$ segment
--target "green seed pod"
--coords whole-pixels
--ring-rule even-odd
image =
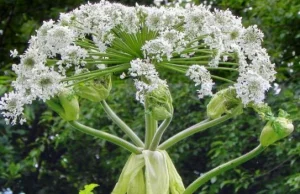
[[[146,98],[148,106],[148,111],[151,112],[152,115],[155,120],[163,120],[172,117],[173,113],[172,98],[168,88],[165,86],[159,86],[159,87],[146,95]]]
[[[103,76],[103,77],[92,80],[85,83],[81,83],[75,86],[75,88],[76,94],[82,98],[88,99],[89,100],[93,102],[99,102],[105,99],[109,96],[112,85],[111,82],[111,76],[109,75],[105,76]]]
[[[263,129],[260,136],[260,141],[261,145],[266,146],[268,146],[272,144],[277,141],[286,137],[293,132],[294,128],[293,124],[292,124],[291,120],[288,119],[283,117],[278,117],[273,120],[270,120],[267,124]]]
[[[46,102],[49,107],[60,115],[60,117],[67,121],[73,121],[78,119],[79,118],[79,114],[80,108],[79,110],[79,105],[77,97],[72,90],[64,90],[60,92],[57,97],[55,97],[47,101]]]
[[[209,118],[214,119],[218,118],[223,114],[227,112],[228,112],[234,108],[235,108],[242,104],[241,103],[240,99],[237,98],[235,89],[232,87],[231,87],[221,90],[214,95],[207,106],[207,114]],[[241,110],[234,113],[240,114],[242,111],[242,107]]]

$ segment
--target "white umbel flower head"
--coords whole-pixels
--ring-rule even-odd
[[[1,98],[0,103],[0,110],[2,110],[1,114],[5,117],[5,120],[7,124],[12,123],[10,124],[15,125],[18,121],[21,124],[27,120],[24,118],[23,117],[23,113],[24,107],[23,107],[26,102],[23,101],[24,98],[23,97],[20,93],[11,92],[7,94],[6,94]]]
[[[162,61],[164,56],[169,60],[171,58],[173,50],[172,45],[172,44],[167,41],[163,38],[159,38],[157,39],[151,40],[147,42],[146,43],[142,48],[143,52],[144,50],[144,55],[146,58],[148,57],[159,62]]]
[[[264,93],[270,88],[270,82],[274,81],[276,72],[265,49],[261,45],[263,34],[255,25],[244,28],[240,17],[236,17],[228,10],[217,10],[211,11],[209,7],[202,5],[197,6],[192,4],[185,7],[178,5],[167,7],[148,7],[137,5],[133,8],[103,0],[98,3],[88,3],[66,14],[61,14],[58,21],[48,20],[38,29],[36,35],[31,37],[28,48],[24,54],[18,55],[15,49],[9,54],[13,57],[19,56],[20,60],[19,64],[14,64],[12,69],[18,77],[11,83],[15,90],[0,100],[1,105],[0,109],[8,120],[16,123],[23,113],[23,105],[29,104],[34,100],[47,100],[58,94],[60,90],[67,86],[70,88],[74,85],[84,82],[98,76],[103,76],[116,72],[128,72],[128,76],[133,78],[137,91],[136,96],[137,100],[143,103],[144,95],[162,85],[167,88],[167,82],[159,77],[158,69],[174,71],[184,73],[202,88],[197,90],[199,98],[212,95],[212,90],[214,83],[212,79],[227,80],[216,76],[212,76],[208,70],[213,70],[213,73],[225,70],[229,72],[238,70],[239,76],[235,85],[238,97],[240,97],[245,105],[251,102],[260,104],[264,98]],[[7,103],[14,100],[16,96],[23,97],[20,103],[14,108]],[[105,68],[99,68],[101,63]]]
[[[271,87],[268,81],[261,76],[257,73],[251,70],[250,70],[240,75],[238,79],[236,84],[234,85],[236,89],[237,96],[240,97],[244,105],[246,105],[250,103],[251,102],[258,104],[262,103],[265,97],[265,92]]]
[[[265,49],[261,48],[263,49],[259,49],[256,51],[256,55],[253,57],[252,64],[249,65],[249,69],[253,70],[265,79],[269,81],[269,82],[273,82],[275,80],[275,76],[276,72],[274,69],[275,69],[275,64],[271,63],[270,59]]]

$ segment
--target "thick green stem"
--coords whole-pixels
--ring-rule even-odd
[[[157,122],[153,117],[150,112],[149,112],[147,99],[145,99],[145,122],[146,126],[145,139],[145,149],[147,149],[149,148],[152,141],[152,140],[157,128]]]
[[[183,194],[191,194],[193,193],[200,187],[212,178],[222,173],[239,165],[253,158],[261,153],[264,149],[264,148],[261,144],[256,147],[256,148],[249,152],[239,157],[221,165],[211,170],[203,175],[197,179],[187,187]]]
[[[154,136],[150,146],[149,148],[150,150],[155,151],[160,142],[162,136],[165,130],[166,130],[170,123],[172,119],[173,118],[167,118],[169,119],[164,120],[159,127]]]
[[[144,144],[140,139],[126,123],[121,120],[109,106],[104,99],[101,103],[105,111],[109,116],[112,120],[114,122],[123,130],[135,144],[139,147],[144,147]]]
[[[141,150],[137,147],[130,143],[118,137],[102,131],[97,130],[79,123],[76,121],[70,121],[69,123],[75,128],[80,131],[87,134],[100,138],[115,144],[126,149],[131,152],[137,154],[141,154]]]
[[[198,132],[204,131],[206,129],[216,125],[225,121],[233,117],[235,115],[231,114],[227,114],[219,118],[209,121],[208,119],[207,122],[202,122],[194,125],[184,130],[173,136],[160,145],[158,148],[163,150],[167,149],[175,144],[180,141]]]

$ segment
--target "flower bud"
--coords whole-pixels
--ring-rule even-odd
[[[152,109],[152,114],[155,120],[163,120],[167,118],[170,118],[172,116],[172,112],[168,109],[162,106],[157,106]]]
[[[283,117],[278,117],[274,119],[269,121],[268,122],[267,124],[263,129],[260,136],[260,141],[261,145],[266,146],[268,146],[281,139],[287,136],[293,132],[294,128],[294,127],[291,120],[288,119]]]
[[[241,101],[236,97],[236,92],[234,88],[232,87],[231,87],[221,90],[214,95],[207,106],[207,114],[209,118],[214,119],[218,118],[223,114],[241,105]],[[239,111],[235,111],[235,114],[240,114],[242,111],[242,106],[241,109]]]
[[[166,86],[162,86],[162,85],[147,94],[146,97],[147,102],[148,106],[148,110],[150,111],[152,115],[155,120],[163,120],[172,117],[173,113],[172,98],[168,88]]]
[[[107,98],[108,97],[112,86],[111,85],[111,76],[109,75],[99,78],[83,83],[81,83],[75,86],[76,94],[82,98],[88,99],[89,100],[93,102],[99,102]]]
[[[71,90],[64,90],[60,92],[57,97],[51,99],[46,102],[49,107],[60,115],[60,117],[67,121],[71,121],[76,120],[79,118],[79,105],[77,97]]]

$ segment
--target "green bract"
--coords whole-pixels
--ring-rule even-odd
[[[113,194],[157,194],[159,191],[159,194],[179,194],[183,193],[185,189],[183,184],[181,178],[177,172],[171,160],[166,151],[154,151],[144,150],[140,155],[132,154],[129,158],[112,193]]]
[[[241,105],[241,100],[236,97],[236,92],[234,88],[233,87],[229,87],[231,88],[228,88],[221,90],[214,95],[207,106],[207,114],[209,118],[214,119],[215,119],[221,116],[222,114],[227,113],[234,108]],[[242,111],[242,106],[240,110]]]
[[[111,76],[109,75],[107,75],[105,76],[88,81],[89,82],[80,83],[75,86],[76,94],[82,98],[88,99],[89,100],[93,102],[99,102],[107,98],[108,97],[112,86],[111,81]]]
[[[262,120],[272,120],[270,119],[274,118],[274,116],[272,112],[271,107],[270,108],[267,104],[264,103],[260,104],[250,104],[249,107],[253,108],[259,115]],[[283,117],[285,117],[284,115]]]
[[[273,120],[270,120],[267,124],[263,129],[260,136],[260,143],[264,146],[268,146],[281,139],[285,137],[286,137],[293,132],[294,128],[294,127],[291,120],[288,119],[283,117],[278,117]]]
[[[79,105],[77,97],[72,90],[64,90],[60,92],[57,97],[51,99],[46,102],[49,107],[53,110],[58,113],[60,117],[67,121],[73,121],[78,119],[79,117]]]
[[[146,96],[146,100],[148,104],[148,109],[151,113],[154,119],[157,120],[163,120],[172,117],[173,113],[173,111],[172,98],[168,88],[165,86],[160,86],[156,89],[155,89],[151,92],[149,92]]]

